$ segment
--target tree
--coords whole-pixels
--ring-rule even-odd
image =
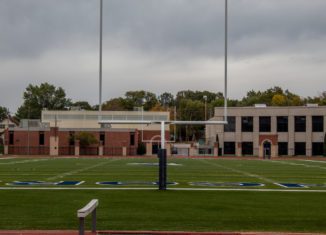
[[[177,117],[179,121],[180,120],[197,121],[204,120],[205,114],[205,106],[203,102],[197,100],[183,99],[179,102],[179,104]],[[177,126],[178,134],[179,132],[179,137],[181,137],[181,139],[190,140],[197,134],[196,138],[199,138],[202,133],[199,133],[204,130],[204,126],[202,125],[193,125],[189,126],[188,125],[184,126]]]
[[[158,97],[158,98],[160,105],[166,107],[166,106],[171,107],[175,105],[175,100],[173,94],[166,92],[165,92]]]
[[[271,102],[272,106],[286,106],[287,104],[287,100],[286,96],[285,96],[281,94],[275,94],[273,97]]]
[[[117,111],[122,111],[129,110],[126,107],[126,102],[123,98],[119,97],[120,98],[114,98],[109,100],[102,104],[102,110]]]
[[[81,147],[87,147],[93,144],[97,144],[98,142],[98,141],[95,136],[91,133],[87,132],[81,132],[77,134],[73,137],[77,140],[79,140],[79,143]]]
[[[72,105],[70,99],[67,99],[65,92],[61,87],[56,88],[55,86],[47,83],[43,83],[39,86],[30,84],[26,89],[23,95],[24,103],[18,109],[16,115],[19,119],[25,118],[36,119],[40,119],[41,115],[41,111],[45,108],[49,110],[65,110]]]
[[[9,113],[9,112],[8,108],[0,106],[0,121],[2,121],[8,117]]]
[[[143,106],[145,111],[147,111],[154,107],[158,102],[158,101],[155,94],[150,92],[141,90],[142,91],[130,91],[126,92],[125,97],[126,95],[125,102],[126,108],[129,110],[133,110],[134,107],[138,107]]]

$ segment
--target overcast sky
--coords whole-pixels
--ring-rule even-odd
[[[166,91],[173,93],[184,89],[217,91],[223,91],[224,41],[224,0],[104,0],[103,53],[103,100],[124,95],[127,90],[150,90],[158,95]],[[99,0],[0,0],[0,105],[8,107],[13,113],[22,103],[22,95],[28,84],[38,85],[44,81],[64,88],[68,97],[75,101],[85,100],[93,104],[98,103]],[[326,0],[229,0],[229,97],[234,98],[241,98],[251,89],[262,90],[275,86],[279,86],[303,96],[315,96],[326,90]]]

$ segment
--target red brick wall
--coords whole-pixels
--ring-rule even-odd
[[[160,137],[161,133],[160,131],[151,131],[145,130],[147,131],[143,131],[143,138],[144,141],[148,141],[152,139],[153,137],[156,137],[153,140],[156,141],[160,141]],[[170,139],[170,133],[169,131],[165,131],[165,140],[169,141]],[[139,129],[140,136],[139,134],[140,138],[140,142],[142,140],[141,135],[142,135],[142,131],[140,130]],[[157,137],[154,136],[159,136]]]
[[[270,140],[272,144],[273,145],[277,145],[278,141],[278,135],[276,134],[271,134],[269,135],[259,135],[259,145],[261,145],[263,141],[268,140]]]
[[[140,143],[142,138],[141,136],[142,132],[138,130],[129,132],[120,132],[111,130],[105,132],[105,140],[104,147],[121,147],[125,146],[129,148],[137,148],[139,141]],[[29,146],[34,147],[39,147],[39,135],[40,131],[36,131],[30,130],[29,132],[26,130],[14,130],[14,144],[10,146],[13,152],[15,147],[19,148],[28,146],[28,135],[29,137]],[[43,147],[49,147],[50,136],[57,136],[59,140],[59,147],[68,147],[69,143],[70,131],[63,131],[52,129],[49,131],[44,131],[44,143]],[[160,131],[144,131],[144,140],[151,140],[155,136],[159,136],[153,139],[156,141],[160,141]],[[98,142],[100,138],[100,130],[91,132],[97,138]],[[134,134],[134,145],[131,146],[130,139],[131,134]],[[7,131],[5,135],[6,140],[5,143],[9,143],[9,134]],[[165,132],[166,137],[166,141],[170,139],[169,131]],[[80,133],[76,131],[71,133],[77,134]],[[94,147],[99,145],[95,144]]]
[[[14,146],[23,147],[28,146],[28,144],[29,142],[29,146],[40,146],[39,143],[39,135],[40,131],[28,131],[30,132],[23,130],[25,131],[14,131]],[[41,146],[48,147],[49,147],[49,142],[50,132],[48,131],[44,131],[44,145]],[[9,135],[6,135],[6,139],[8,144],[9,144]]]

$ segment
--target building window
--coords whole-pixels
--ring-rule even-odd
[[[0,129],[5,129],[6,128],[5,124],[0,124]]]
[[[74,146],[75,144],[75,132],[71,131],[70,133],[69,131],[69,146]]]
[[[324,130],[324,117],[322,116],[312,116],[312,131],[315,132],[323,132]]]
[[[242,142],[242,155],[253,155],[253,142]]]
[[[45,143],[45,136],[44,132],[39,132],[39,145],[44,145]]]
[[[262,132],[270,132],[271,130],[271,117],[269,116],[261,116],[263,117],[259,117],[259,131]]]
[[[306,116],[295,116],[295,132],[305,132],[306,130]]]
[[[306,155],[306,143],[304,142],[295,142],[295,155]]]
[[[278,142],[278,155],[280,156],[284,156],[288,155],[288,142]]]
[[[102,132],[100,134],[100,141],[104,146],[105,144],[105,134],[106,133]]]
[[[235,142],[224,142],[224,155],[235,155]]]
[[[11,131],[9,133],[9,145],[13,145],[14,143],[14,133],[15,132]]]
[[[312,155],[315,156],[322,156],[324,153],[324,143],[322,142],[313,142],[312,145]]]
[[[288,117],[286,116],[278,116],[277,119],[277,132],[288,132]]]
[[[253,117],[251,116],[245,116],[247,117],[242,117],[241,124],[242,122],[242,128],[241,126],[242,132],[253,132]]]
[[[135,133],[130,133],[130,146],[136,145],[135,144]]]
[[[235,132],[236,128],[236,118],[233,116],[228,116],[227,118],[228,124],[226,125],[224,125],[224,132]]]

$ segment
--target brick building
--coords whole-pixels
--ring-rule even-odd
[[[100,113],[96,111],[42,111],[42,121],[36,120],[22,120],[19,127],[11,127],[5,130],[5,153],[12,154],[49,155],[98,155],[102,156],[129,155],[136,155],[139,144],[142,143],[146,146],[146,154],[149,155],[155,154],[158,148],[160,140],[160,125],[115,125],[101,126],[97,123],[100,118],[114,120],[169,120],[169,112],[143,112],[125,111],[121,112],[113,111],[104,111]],[[83,132],[90,133],[95,137],[98,143],[88,146],[82,146],[74,137]],[[166,129],[166,139],[169,140],[169,128],[167,124]]]

